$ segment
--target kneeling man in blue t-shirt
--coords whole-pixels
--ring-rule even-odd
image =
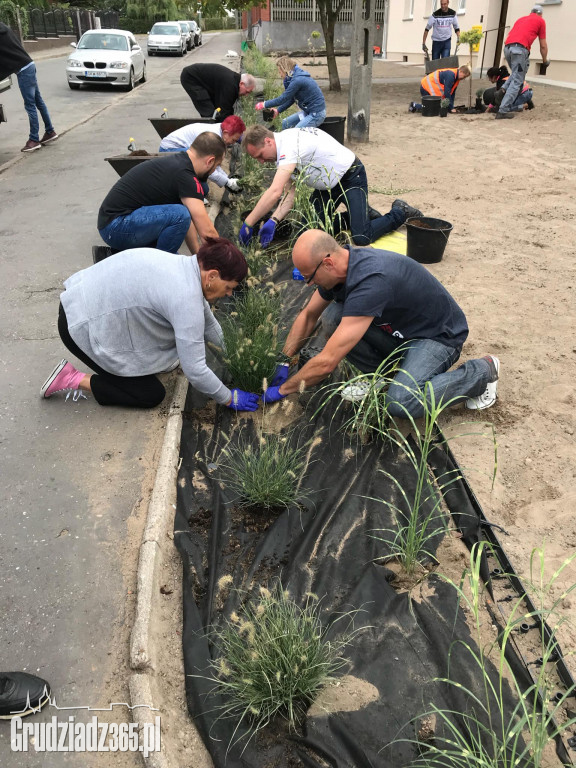
[[[319,318],[328,339],[323,349],[289,379],[287,364],[279,366],[273,384],[265,393],[264,402],[274,402],[299,390],[304,381],[307,388],[318,383],[331,373],[345,357],[364,373],[375,372],[386,359],[399,365],[386,394],[388,413],[394,417],[420,417],[424,414],[423,395],[426,382],[430,382],[435,403],[454,404],[463,400],[469,409],[482,409],[493,405],[496,399],[500,361],[493,355],[468,361],[454,370],[449,370],[459,358],[469,331],[464,313],[442,284],[422,265],[406,256],[369,247],[342,247],[328,234],[319,230],[310,230],[298,237],[293,250],[293,261],[308,283],[319,287],[292,325],[283,350],[287,359],[298,353],[311,336]],[[367,392],[360,387],[352,385],[343,390],[343,398],[353,400],[361,399]]]

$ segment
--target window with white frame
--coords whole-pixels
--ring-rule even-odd
[[[413,19],[414,9],[414,0],[404,0],[404,13],[403,20],[409,20]]]
[[[466,10],[466,0],[459,0],[457,13],[460,14],[465,14]]]

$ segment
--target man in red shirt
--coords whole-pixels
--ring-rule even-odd
[[[548,66],[548,48],[546,38],[546,24],[542,17],[543,10],[541,5],[534,5],[529,15],[519,18],[513,26],[505,42],[504,55],[510,69],[511,75],[504,85],[505,94],[495,119],[509,119],[514,117],[512,108],[523,85],[529,65],[531,47],[535,39],[539,37],[540,51],[544,65]]]

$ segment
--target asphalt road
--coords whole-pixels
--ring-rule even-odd
[[[65,73],[66,55],[55,58],[37,61],[38,81],[41,93],[49,111],[56,130],[60,132],[82,120],[100,107],[109,105],[124,92],[121,88],[96,84],[73,91],[69,89]],[[29,124],[16,78],[12,77],[13,85],[10,90],[0,94],[0,102],[4,105],[8,122],[0,124],[0,166],[16,155],[29,137]],[[175,65],[178,70],[196,61],[203,61],[205,56],[209,55],[210,41],[215,35],[204,34],[204,45],[194,49],[181,58],[168,55],[146,57],[148,79],[153,79]],[[146,56],[146,36],[137,36]],[[43,134],[43,125],[40,118],[40,133]],[[71,46],[69,52],[74,50]]]
[[[205,44],[182,59],[153,57],[149,64],[149,81],[129,94],[99,89],[71,91],[66,84],[63,58],[38,61],[40,87],[62,138],[38,151],[22,156],[19,151],[28,136],[27,121],[18,88],[0,96],[8,111],[9,123],[0,125],[0,164],[18,158],[0,172],[0,523],[0,669],[29,670],[50,680],[59,707],[108,707],[111,702],[128,702],[128,635],[132,617],[138,547],[164,425],[162,408],[140,412],[98,406],[92,398],[75,403],[58,396],[41,401],[38,389],[57,362],[66,354],[56,328],[59,295],[65,278],[91,264],[91,245],[100,241],[95,225],[99,204],[118,176],[103,158],[125,152],[129,136],[135,136],[138,146],[155,152],[160,140],[146,118],[159,116],[166,105],[171,116],[195,117],[195,110],[179,83],[180,69],[195,60],[222,62],[229,47],[239,50],[239,33],[205,36]],[[24,755],[10,751],[10,724],[0,720],[0,764],[5,768],[108,765],[123,767],[140,765],[138,755],[35,754]],[[125,723],[129,715],[122,706],[106,718]],[[48,721],[56,712],[48,707],[28,721]],[[85,718],[92,715],[76,709],[69,714]]]

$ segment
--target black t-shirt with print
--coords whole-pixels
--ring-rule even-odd
[[[99,231],[117,217],[129,214],[140,207],[180,203],[183,198],[205,199],[201,184],[196,175],[193,165],[187,152],[176,153],[166,153],[166,157],[159,157],[144,161],[138,164],[116,182],[104,200],[99,210],[97,226]]]
[[[468,327],[464,313],[442,284],[423,266],[409,257],[392,252],[366,247],[351,247],[346,281],[330,290],[318,288],[322,299],[343,303],[343,316],[374,317],[373,324],[400,340],[415,339],[430,339],[459,350],[468,336]]]

